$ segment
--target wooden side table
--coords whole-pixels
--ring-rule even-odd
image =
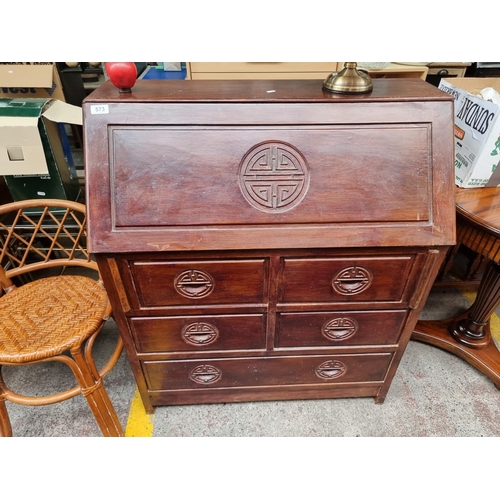
[[[487,188],[465,189],[456,188],[457,228],[457,241],[488,259],[489,263],[481,281],[474,304],[465,312],[456,317],[443,320],[418,322],[411,338],[442,348],[464,359],[491,379],[497,388],[500,389],[500,353],[491,337],[490,326],[490,317],[500,304],[500,188]]]

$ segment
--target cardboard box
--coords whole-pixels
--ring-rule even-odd
[[[82,108],[51,99],[27,99],[0,99],[0,175],[5,175],[5,180],[14,200],[41,198],[77,199],[80,189],[76,169],[68,163],[61,138],[64,137],[64,124],[82,124]]]
[[[497,169],[500,159],[500,106],[476,96],[485,88],[491,87],[500,93],[500,78],[455,78],[449,81],[442,79],[439,86],[440,89],[454,96],[455,100],[455,181],[457,186],[467,188],[498,186],[500,182],[500,169]]]
[[[164,65],[163,66],[164,71],[181,71],[182,69],[181,65],[183,64],[180,62],[164,62],[160,64]]]
[[[32,98],[51,98],[65,101],[65,98],[60,78],[55,63],[47,62],[49,63],[0,63],[0,98],[4,98],[8,97],[13,98],[27,97]]]

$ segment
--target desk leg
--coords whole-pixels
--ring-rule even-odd
[[[487,267],[480,284],[475,302],[466,312],[454,318],[434,321],[418,321],[412,336],[412,340],[421,341],[446,350],[464,359],[491,379],[497,388],[500,389],[500,353],[491,337],[490,326],[490,317],[500,304],[500,265],[490,261]]]

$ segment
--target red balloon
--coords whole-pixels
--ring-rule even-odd
[[[134,62],[106,62],[105,65],[106,72],[110,80],[116,87],[122,91],[129,91],[135,84],[137,77],[137,68]]]

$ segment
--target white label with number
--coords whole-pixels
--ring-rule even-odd
[[[107,104],[105,105],[91,105],[91,114],[107,114],[109,113],[109,109]]]

